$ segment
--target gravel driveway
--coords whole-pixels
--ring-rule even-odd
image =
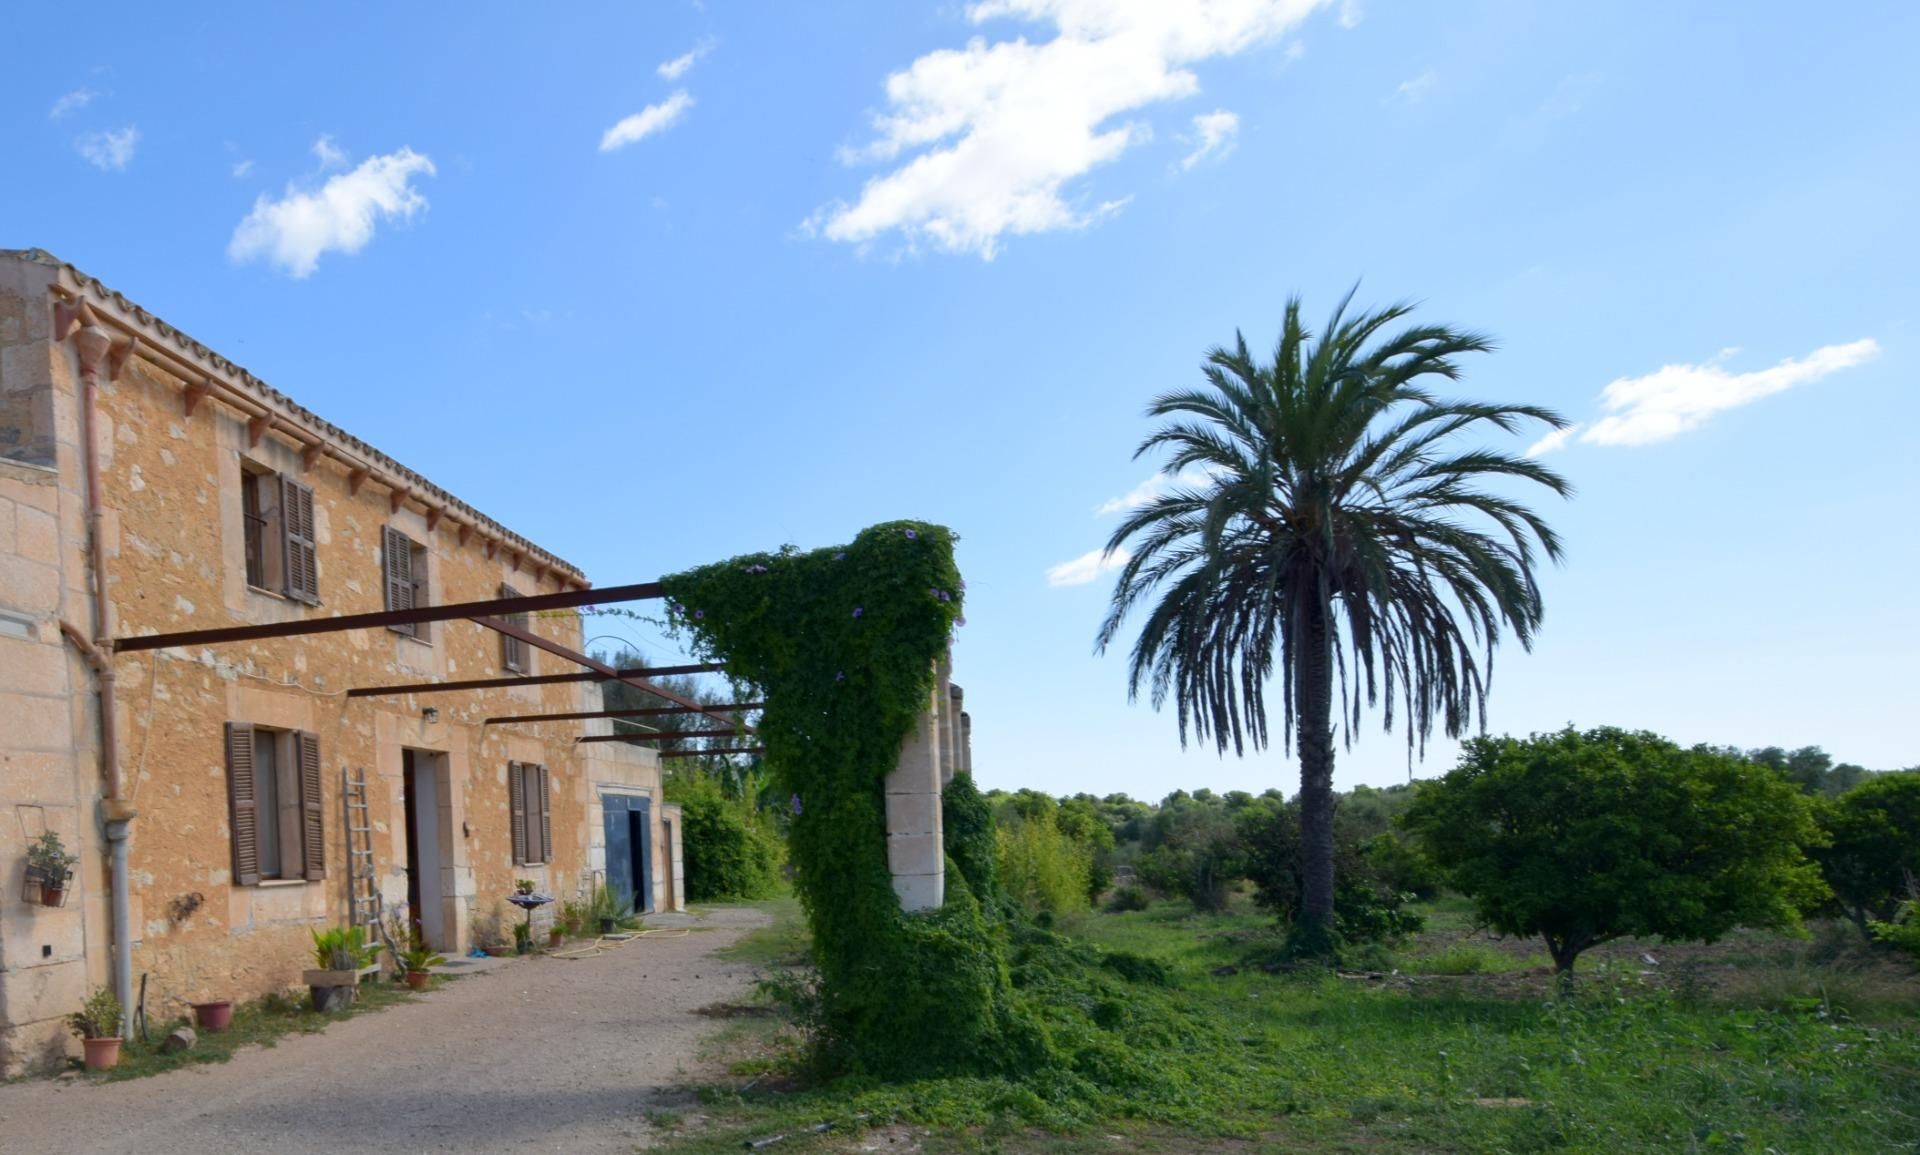
[[[707,912],[687,936],[638,939],[598,958],[521,960],[460,980],[409,1004],[332,1025],[322,1033],[285,1038],[272,1048],[243,1051],[232,1060],[109,1085],[56,1079],[0,1086],[0,1150],[9,1155],[74,1152],[156,1155],[248,1155],[284,1152],[630,1152],[645,1141],[644,1111],[665,1101],[665,1092],[695,1071],[695,1046],[717,1025],[694,1009],[741,998],[751,985],[753,966],[713,959],[712,953],[768,919],[761,911],[736,908]]]

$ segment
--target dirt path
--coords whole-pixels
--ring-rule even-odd
[[[10,1155],[74,1152],[156,1155],[249,1155],[284,1152],[630,1152],[645,1141],[644,1112],[694,1070],[696,1045],[716,1024],[694,1009],[740,998],[752,982],[752,966],[713,959],[712,953],[768,920],[760,911],[736,908],[709,912],[690,935],[637,940],[605,955],[581,960],[534,958],[462,979],[409,1004],[332,1025],[324,1033],[286,1038],[273,1048],[244,1051],[231,1061],[108,1085],[68,1080],[27,1082],[0,1087],[0,1149]]]

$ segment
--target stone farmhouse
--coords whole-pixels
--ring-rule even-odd
[[[460,619],[141,650],[111,645],[117,639],[588,590],[582,572],[303,407],[71,265],[35,250],[0,252],[0,1073],[60,1064],[72,1045],[62,1019],[100,984],[129,995],[143,978],[147,1011],[157,1021],[194,1001],[253,998],[298,985],[315,928],[403,910],[444,953],[510,939],[519,912],[503,901],[521,878],[558,899],[580,899],[601,883],[642,911],[680,908],[678,810],[663,803],[657,755],[623,742],[577,743],[582,734],[608,734],[609,720],[486,722],[490,719],[599,711],[599,678],[542,647],[580,648],[582,618],[566,608],[510,618],[519,636]],[[79,860],[62,905],[53,905],[27,866],[28,847],[50,829]]]

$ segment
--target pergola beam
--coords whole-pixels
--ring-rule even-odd
[[[625,676],[665,677],[724,671],[722,663],[695,663],[675,666],[653,667],[624,667],[609,675],[593,671],[531,676],[515,676],[442,682],[423,682],[361,687],[348,690],[346,696],[350,698],[406,694],[416,694],[596,681],[623,680]]]
[[[698,730],[631,732],[618,735],[623,738],[650,741],[680,741],[707,738],[737,738],[743,735],[738,728]]]
[[[665,757],[696,757],[730,755],[762,754],[766,751],[764,745],[740,748],[695,750],[655,751]],[[631,744],[652,739],[654,735],[642,734],[611,734],[607,735],[587,735],[576,738],[576,743],[623,742]]]
[[[497,724],[620,718],[651,717],[711,712],[684,706],[662,707],[499,716],[486,718],[482,724],[488,725]],[[763,709],[765,703],[751,702],[715,706],[711,709],[735,713]],[[659,671],[645,671],[654,676],[660,676]]]
[[[471,602],[424,606],[412,609],[304,619],[294,621],[120,638],[113,643],[114,652],[131,652],[183,646],[215,645],[235,642],[442,621],[523,614],[609,603],[652,599],[665,596],[660,583],[641,583],[621,586]],[[601,670],[611,669],[592,662]]]
[[[477,616],[469,619],[480,625],[538,648],[671,702],[731,724],[730,720],[716,707],[696,702],[638,676],[626,675],[594,658],[580,653],[531,631],[494,617]]]

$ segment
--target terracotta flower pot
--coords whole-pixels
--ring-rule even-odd
[[[556,928],[549,931],[548,944],[550,949],[558,948],[563,944],[565,935],[562,930]]]
[[[66,888],[64,886],[58,887],[42,886],[40,893],[42,906],[56,907],[63,906]]]
[[[420,991],[427,988],[431,979],[431,972],[424,970],[407,970],[406,975],[406,983],[412,991]]]
[[[119,1063],[122,1040],[120,1037],[83,1038],[84,1060],[86,1069],[95,1071],[112,1069]]]
[[[211,1033],[223,1032],[230,1027],[233,1009],[231,1000],[218,1000],[190,1004],[195,1014],[196,1026]]]

